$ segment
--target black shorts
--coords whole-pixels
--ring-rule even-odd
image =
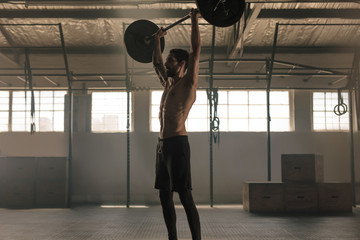
[[[174,191],[178,192],[187,189],[191,190],[192,188],[191,182],[190,159],[190,148],[187,136],[177,136],[173,137],[164,139],[160,139],[157,146],[156,159],[156,170],[155,187],[156,189]]]

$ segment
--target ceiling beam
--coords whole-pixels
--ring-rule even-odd
[[[157,9],[90,9],[48,9],[44,10],[26,9],[0,9],[0,18],[8,18],[12,19],[17,18],[59,18],[87,19],[91,20],[101,18],[131,18],[129,19],[138,18],[148,19],[151,18],[181,18],[189,14],[189,9],[165,9],[161,10]]]
[[[322,47],[295,47],[285,47],[277,48],[276,53],[302,54],[339,54],[348,53],[352,54],[355,52],[355,48],[351,47],[338,47],[334,46]],[[93,55],[100,54],[123,54],[123,48],[118,46],[108,46],[86,47],[82,47],[66,47],[67,54],[89,54]],[[267,47],[244,47],[244,54],[271,54],[272,50],[271,46]],[[31,50],[31,54],[62,54],[62,50],[52,48],[48,49],[44,48],[35,48]],[[14,54],[13,49],[9,48],[3,49],[0,48],[0,57],[6,57],[4,56]],[[215,47],[215,54],[222,54],[227,51],[225,47]],[[201,52],[203,54],[211,54],[211,47],[202,47]],[[18,64],[13,59],[12,61],[13,64]],[[11,58],[7,57],[8,61]],[[184,47],[186,46],[181,46],[179,48]]]
[[[241,31],[240,36],[234,44],[232,49],[228,55],[228,58],[235,58],[236,56],[243,47],[243,39],[246,39],[254,22],[257,18],[262,8],[263,4],[256,4],[252,10],[249,17],[246,20],[246,24],[245,28],[240,30]],[[240,20],[243,21],[243,18]]]
[[[94,9],[48,9],[44,10],[38,9],[0,9],[0,18],[8,18],[12,19],[17,18],[63,18],[84,19],[113,18],[139,18],[139,17],[147,19],[154,18],[181,18],[189,13],[189,9]],[[269,18],[273,19],[280,18],[292,19],[315,18],[326,18],[333,19],[331,18],[352,19],[360,19],[360,8],[358,9],[262,9],[256,18]]]
[[[66,50],[67,54],[89,54],[93,55],[100,54],[123,54],[124,50],[124,48],[120,46],[107,46],[85,47],[77,46],[73,46],[69,47],[66,47]],[[30,46],[31,50],[31,54],[63,54],[62,49],[60,48],[31,48]],[[5,54],[9,54],[13,53],[13,49],[11,48],[1,48],[0,46],[0,54],[4,55]],[[225,52],[226,52],[226,47],[216,47],[215,50],[215,54],[221,54]],[[211,47],[207,47],[205,46],[201,48],[201,53],[204,54],[210,54],[211,52]],[[177,46],[175,47],[182,48],[186,48],[189,46]],[[169,48],[171,47],[170,45]]]
[[[293,19],[316,18],[327,18],[332,19],[336,18],[345,19],[360,19],[360,8],[356,9],[262,9],[257,18],[266,18],[277,19],[279,18],[284,19]]]
[[[82,6],[86,5],[99,6],[109,5],[107,6],[125,5],[129,5],[136,6],[146,4],[167,4],[171,3],[182,4],[188,4],[195,3],[194,0],[105,0],[107,1],[99,0],[27,0],[26,3],[27,6],[52,6],[56,5],[59,6]],[[337,0],[246,0],[247,3],[307,3],[313,3],[340,2]],[[24,2],[24,0],[3,0],[3,2],[7,2],[16,3],[20,4]],[[343,0],[344,3],[349,2],[355,2],[355,0]]]

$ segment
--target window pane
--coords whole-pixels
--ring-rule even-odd
[[[289,107],[286,105],[271,105],[270,110],[270,115],[272,119],[275,118],[287,118],[289,115]]]
[[[160,126],[159,119],[157,118],[152,118],[151,121],[151,130],[154,132],[159,132],[160,130]]]
[[[194,104],[206,104],[204,105],[208,104],[208,100],[206,91],[202,91],[198,90],[200,91],[196,91],[196,100]]]
[[[229,91],[229,104],[248,104],[248,92],[246,91]]]
[[[250,118],[266,118],[267,114],[267,109],[265,105],[250,105],[249,108],[249,114]]]
[[[34,91],[35,115],[34,120],[36,131],[64,131],[64,124],[55,126],[54,124],[56,117],[62,118],[61,122],[63,123],[64,113],[64,105],[65,101],[64,97],[67,91]],[[31,109],[32,93],[29,91],[13,91],[12,108],[12,131],[30,131],[31,117]]]
[[[273,117],[270,123],[270,127],[271,131],[290,131],[289,126],[290,126],[289,121],[289,119],[275,119]]]
[[[218,105],[217,109],[217,113],[219,118],[226,118],[224,119],[228,118],[228,110],[227,105]]]
[[[187,127],[188,131],[197,132],[205,131],[209,131],[208,124],[209,126],[207,119],[188,119]]]
[[[313,92],[313,130],[329,130],[333,131],[344,130],[348,130],[349,126],[348,113],[342,114],[344,115],[339,116],[334,113],[334,109],[339,103],[338,96],[338,92]],[[348,105],[348,93],[342,93],[341,95],[343,99],[344,104]],[[338,109],[343,111],[343,108]]]
[[[229,118],[248,118],[249,114],[248,113],[248,107],[243,105],[230,105],[229,108]]]
[[[228,102],[228,96],[227,91],[218,91],[218,104],[227,104]]]
[[[266,92],[264,91],[249,91],[249,104],[266,104]]]
[[[209,131],[209,107],[207,103],[207,95],[206,91],[202,90],[200,90],[196,92],[196,100],[191,109],[188,116],[187,120],[185,124],[187,131],[192,132],[196,132]]]
[[[270,92],[270,104],[288,104],[289,102],[289,93],[284,91],[272,91],[274,92]]]
[[[151,110],[151,117],[154,118],[158,118],[159,116],[159,107],[161,106],[157,105],[152,105]]]
[[[127,130],[127,92],[123,91],[124,92],[92,92],[92,110],[91,114],[92,130],[94,132],[119,132]],[[131,106],[131,100],[130,103]],[[130,115],[131,118],[131,112]]]
[[[229,119],[224,118],[226,119],[219,118],[220,122],[219,129],[219,131],[225,131],[225,132],[229,131],[228,120]]]
[[[53,123],[54,131],[64,131],[64,112],[62,111],[63,112],[59,111],[61,112],[54,112],[54,117],[53,121],[54,121]]]
[[[188,118],[206,118],[207,114],[207,105],[196,105],[194,104],[191,109],[189,113]]]
[[[323,99],[313,99],[313,110],[316,111],[322,111],[325,107],[325,103]]]
[[[248,123],[248,119],[229,119],[229,129],[231,129],[233,131],[248,131],[249,129]]]
[[[9,124],[8,126],[9,120],[9,95],[10,97],[9,91],[0,91],[0,132],[9,131]]]
[[[38,130],[41,131],[52,131],[53,127],[53,122],[52,124],[53,116],[53,112],[47,111],[48,112],[42,111],[40,115],[41,115],[39,119],[39,125]]]
[[[249,130],[252,131],[266,131],[267,129],[267,123],[266,119],[252,119],[249,123]]]
[[[220,120],[219,131],[266,131],[267,125],[266,91],[223,90],[218,91],[218,97],[217,116]],[[186,127],[187,131],[209,131],[209,106],[206,91],[199,90],[197,93],[197,98],[188,116]],[[276,91],[271,93],[273,102],[270,106],[273,115],[272,118],[277,120],[271,130],[274,131],[290,131],[290,116],[289,95],[289,91]],[[159,129],[159,123],[157,119],[159,102],[151,104],[152,114],[151,125],[151,130]],[[158,94],[158,91],[153,91],[151,95]]]

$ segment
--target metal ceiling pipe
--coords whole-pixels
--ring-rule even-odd
[[[11,1],[3,1],[6,3],[15,4],[19,4],[23,3],[27,6],[90,6],[116,6],[123,5],[134,6],[154,4],[193,4],[196,2],[193,0],[188,0],[166,1],[143,1],[145,0],[138,1],[134,1],[108,0],[104,1],[96,0],[67,0],[63,1],[49,0],[13,0]],[[320,0],[246,0],[246,3],[324,3],[328,2],[331,3],[340,2],[335,0],[324,0],[326,1]],[[345,0],[340,3],[359,3],[358,1],[352,0]]]

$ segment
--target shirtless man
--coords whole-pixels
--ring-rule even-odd
[[[159,142],[157,148],[156,171],[155,188],[159,190],[160,199],[164,218],[168,233],[169,240],[177,240],[176,221],[176,216],[173,198],[173,191],[178,192],[182,204],[185,210],[190,228],[193,240],[200,240],[201,236],[199,215],[193,199],[191,189],[192,190],[190,168],[190,151],[185,124],[188,114],[196,98],[196,91],[198,80],[200,49],[200,38],[198,24],[199,12],[193,8],[190,13],[192,26],[191,35],[191,50],[190,55],[187,51],[180,49],[175,49],[171,50],[164,65],[160,45],[160,38],[166,35],[166,31],[159,29],[155,37],[155,46],[153,54],[153,64],[156,72],[164,89],[160,105],[160,133]]]

